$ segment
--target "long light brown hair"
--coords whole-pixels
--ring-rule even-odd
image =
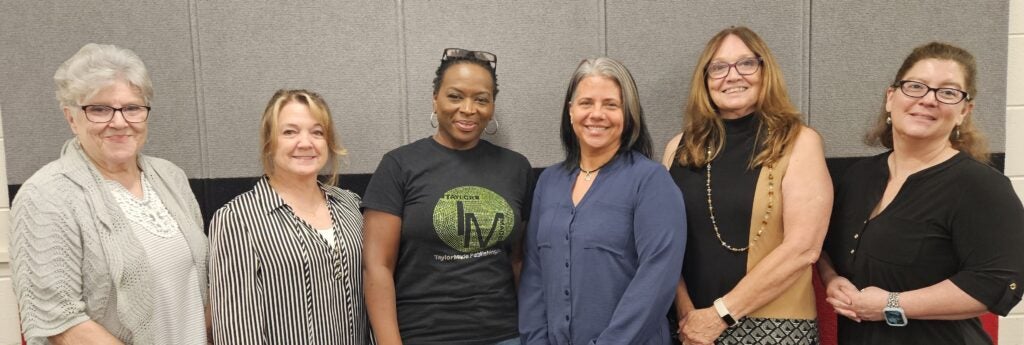
[[[915,48],[905,59],[889,87],[894,92],[898,92],[896,85],[920,60],[933,59],[952,61],[958,64],[963,70],[965,82],[964,86],[969,96],[964,102],[974,103],[977,94],[976,81],[977,69],[974,56],[964,49],[950,44],[938,42],[931,42]],[[968,113],[959,127],[959,136],[955,127],[949,134],[948,138],[953,148],[967,154],[976,160],[987,164],[990,159],[987,140],[982,132],[973,123],[973,114]],[[892,126],[885,121],[891,114],[885,110],[885,98],[874,125],[865,136],[865,143],[874,146],[882,146],[889,149],[893,149],[893,137]]]
[[[705,70],[726,37],[733,35],[737,37],[755,54],[762,59],[762,66],[757,73],[761,73],[761,87],[755,107],[756,116],[761,116],[761,124],[757,135],[761,149],[749,163],[751,167],[773,164],[782,157],[785,150],[796,138],[802,123],[800,114],[792,104],[787,93],[781,70],[775,58],[763,40],[754,32],[748,28],[741,26],[724,29],[711,38],[706,45],[693,72],[688,101],[684,110],[683,129],[681,144],[677,154],[679,163],[684,166],[704,166],[716,156],[724,145],[725,133],[723,122],[710,96],[708,89],[708,81]],[[710,145],[711,151],[710,157],[705,152]]]
[[[327,143],[328,151],[328,174],[325,183],[332,185],[336,185],[340,168],[340,159],[348,153],[338,142],[333,126],[330,110],[323,98],[317,93],[301,89],[295,90],[287,90],[283,89],[277,91],[267,104],[261,120],[260,141],[262,150],[261,155],[261,161],[265,174],[272,176],[274,172],[274,153],[277,147],[277,134],[279,130],[279,117],[282,109],[289,103],[296,102],[308,106],[311,114],[318,124],[322,125],[324,132],[324,138]]]

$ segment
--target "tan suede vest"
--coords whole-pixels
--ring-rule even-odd
[[[769,203],[768,183],[769,177],[769,169],[763,168],[760,172],[754,194],[754,199],[751,217],[749,241],[754,244],[749,247],[747,266],[748,273],[773,250],[781,244],[785,236],[783,224],[782,193],[781,185],[787,169],[792,150],[792,144],[771,170],[773,183],[772,210],[762,234],[755,244],[754,240],[765,216],[765,212]],[[815,297],[812,281],[812,267],[809,265],[800,272],[796,281],[777,298],[748,315],[750,317],[796,319],[817,319]]]

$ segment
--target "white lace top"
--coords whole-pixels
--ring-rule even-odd
[[[128,220],[136,236],[146,252],[152,276],[152,293],[154,305],[152,322],[153,344],[206,344],[206,335],[204,314],[194,312],[203,310],[203,303],[198,281],[199,277],[187,243],[176,221],[170,214],[147,180],[142,176],[143,197],[139,199],[117,182],[105,180],[104,185],[111,193]]]

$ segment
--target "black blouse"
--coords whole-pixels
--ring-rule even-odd
[[[892,202],[872,220],[868,217],[881,198],[889,179],[888,152],[856,163],[846,172],[838,186],[830,228],[825,247],[839,274],[847,278],[858,288],[873,286],[889,291],[901,292],[925,288],[947,279],[995,313],[1006,315],[1021,298],[1024,265],[1024,210],[1007,177],[961,152],[942,163],[910,175]],[[840,344],[992,344],[977,318],[951,321],[911,319],[906,327],[889,327],[884,321],[856,323],[840,316],[838,324]]]

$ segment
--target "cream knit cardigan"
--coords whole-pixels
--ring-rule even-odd
[[[10,247],[13,286],[18,300],[23,331],[29,344],[48,344],[46,337],[62,333],[69,328],[87,320],[94,320],[116,337],[129,344],[149,344],[153,342],[150,322],[154,310],[150,287],[151,279],[146,254],[127,219],[112,196],[101,185],[101,175],[87,159],[77,139],[70,139],[64,145],[59,159],[44,166],[25,182],[19,190],[11,208]],[[139,154],[138,164],[184,235],[196,266],[204,304],[208,304],[207,281],[208,241],[203,231],[201,214],[184,172],[168,161]]]

